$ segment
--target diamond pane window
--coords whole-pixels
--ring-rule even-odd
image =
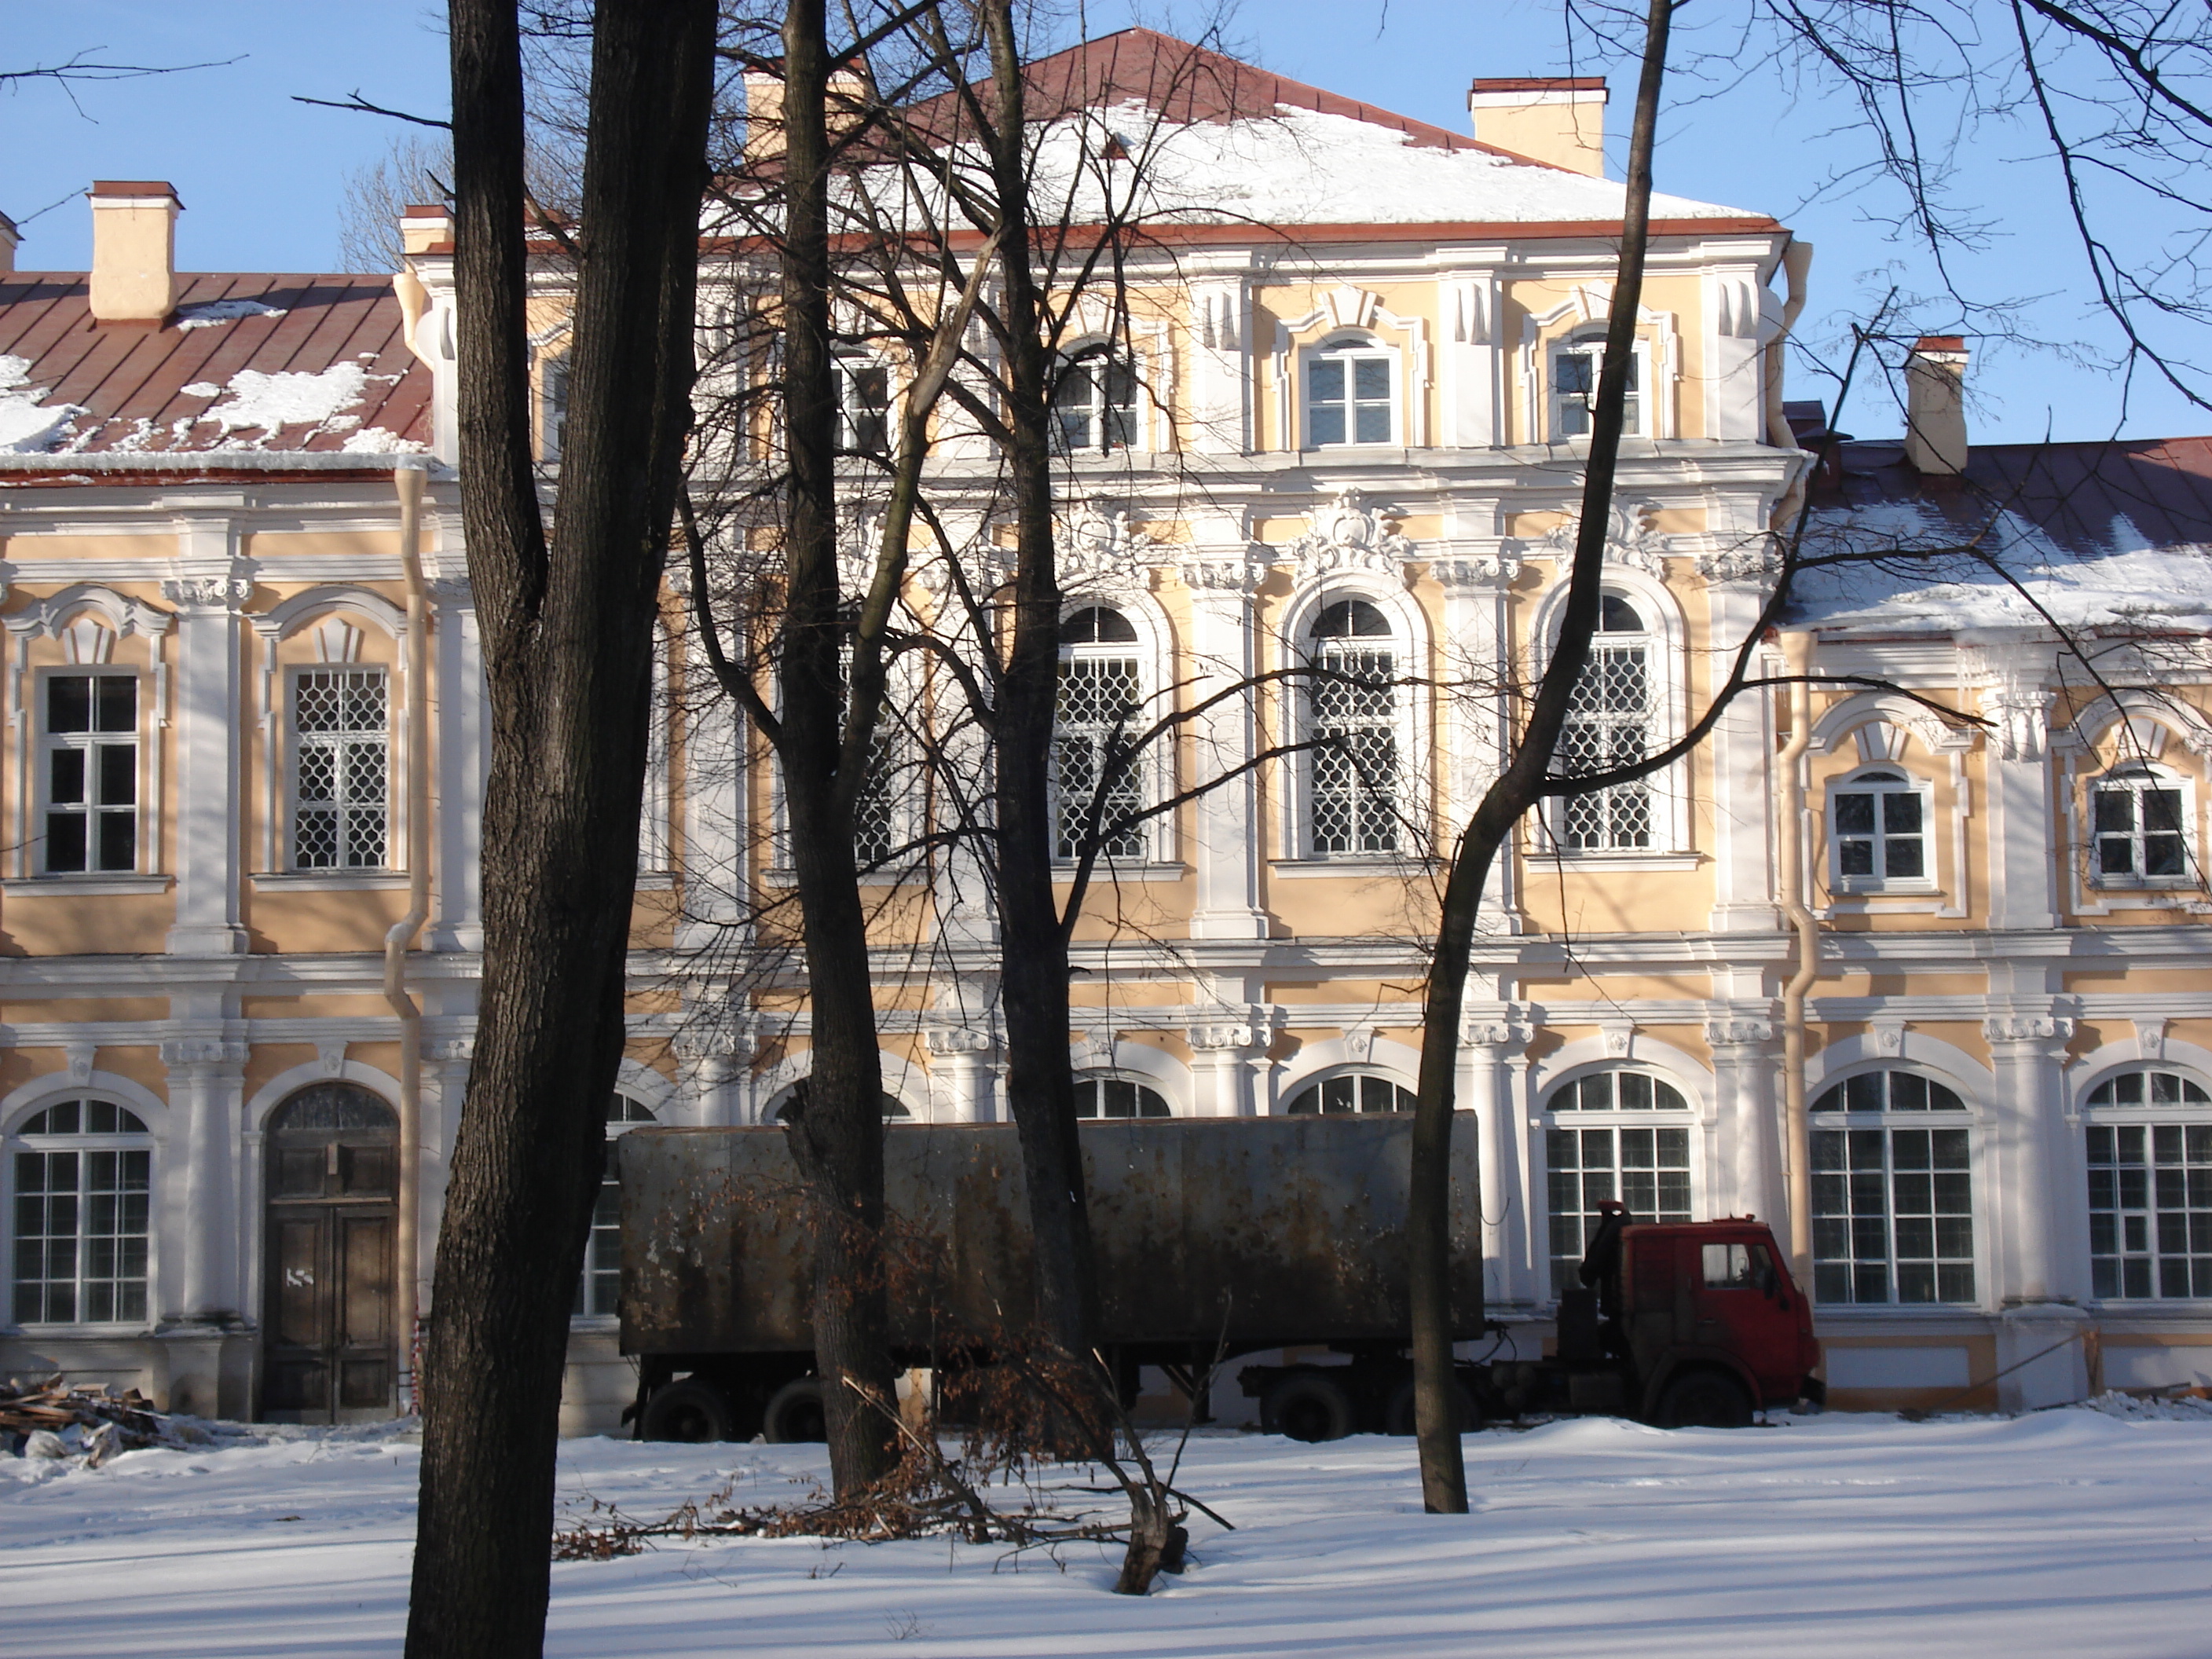
[[[14,1154],[13,1317],[16,1323],[111,1323],[143,1322],[148,1316],[151,1152],[143,1123],[128,1109],[102,1100],[72,1100],[48,1108],[26,1121],[18,1133],[22,1147]]]
[[[2100,884],[2123,886],[2153,882],[2185,881],[2196,876],[2181,787],[2149,774],[2148,769],[2137,769],[2100,782],[2091,793],[2095,875]]]
[[[1363,600],[1344,600],[1325,605],[1312,628],[1314,670],[1306,695],[1308,849],[1316,855],[1395,853],[1399,846],[1399,700],[1390,626],[1378,608]]]
[[[1312,354],[1305,360],[1309,448],[1354,444],[1388,444],[1394,441],[1395,428],[1395,353],[1373,346],[1335,347]]]
[[[1914,1073],[1893,1071],[1863,1074],[1823,1093],[1813,1110],[1828,1116],[1812,1135],[1815,1296],[1820,1302],[1839,1304],[1972,1303],[1976,1297],[1969,1132],[1966,1128],[1910,1127],[1883,1121],[1883,1115],[1964,1110],[1955,1092]]]
[[[1140,769],[1130,744],[1143,698],[1141,660],[1127,648],[1138,639],[1135,628],[1120,611],[1094,605],[1074,613],[1063,625],[1053,774],[1056,859],[1075,860],[1095,835],[1100,854],[1111,858],[1141,859],[1147,850],[1144,825],[1127,821],[1143,810],[1146,793]]]
[[[138,780],[137,679],[129,673],[53,675],[46,678],[44,742],[45,828],[43,866],[47,873],[128,872],[137,869]]]
[[[388,738],[386,675],[381,669],[326,669],[300,672],[294,680],[294,865],[299,869],[378,869],[386,865],[388,828]]]
[[[574,1317],[611,1316],[617,1313],[620,1278],[620,1185],[613,1139],[630,1126],[656,1121],[649,1108],[617,1091],[610,1097],[605,1115],[607,1147],[601,1185],[593,1207],[585,1266],[572,1311]]]
[[[1618,594],[1603,595],[1598,635],[1573,694],[1554,759],[1554,775],[1568,777],[1589,775],[1641,762],[1648,751],[1655,707],[1651,659],[1658,644],[1636,606]],[[1577,852],[1632,851],[1654,846],[1654,804],[1649,786],[1640,780],[1565,797],[1558,808],[1560,841],[1567,849]]]

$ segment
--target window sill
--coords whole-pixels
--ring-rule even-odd
[[[143,1322],[64,1323],[27,1322],[15,1326],[0,1327],[0,1334],[38,1340],[106,1340],[145,1338],[155,1334],[153,1325]]]
[[[1268,867],[1272,876],[1285,879],[1304,879],[1404,878],[1409,872],[1431,866],[1432,861],[1410,855],[1366,857],[1345,856],[1271,861]]]
[[[670,870],[640,871],[635,878],[634,887],[636,891],[663,891],[673,890],[676,884],[676,874]]]
[[[0,881],[0,894],[8,896],[58,896],[77,897],[131,895],[137,896],[159,895],[171,890],[174,878],[167,875],[86,875],[62,874]]]
[[[1897,896],[1941,897],[1943,891],[1933,883],[1926,881],[1860,881],[1846,878],[1832,885],[1830,890],[1832,903],[1876,897]]]
[[[1188,866],[1179,861],[1158,861],[1142,860],[1101,860],[1093,866],[1089,880],[1095,885],[1102,880],[1141,882],[1178,882],[1188,875]],[[1076,869],[1072,862],[1054,861],[1053,879],[1056,884],[1073,884]]]
[[[253,872],[250,878],[256,890],[295,891],[390,890],[405,889],[410,878],[406,872],[362,869]]]
[[[2201,883],[2185,877],[2149,877],[2132,880],[2110,878],[2093,878],[2088,884],[2088,891],[2097,894],[2132,895],[2152,894],[2175,896],[2200,894],[2203,890]]]
[[[865,889],[885,889],[906,885],[927,884],[928,872],[923,867],[909,867],[895,871],[881,871],[860,874],[857,878],[858,885]],[[761,871],[759,879],[763,885],[793,890],[798,884],[795,869],[789,867],[773,867]]]
[[[1567,871],[1590,871],[1668,872],[1696,870],[1706,863],[1706,856],[1698,853],[1653,850],[1594,852],[1539,851],[1528,854],[1528,861]]]

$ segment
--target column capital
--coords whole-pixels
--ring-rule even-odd
[[[1736,1016],[1708,1020],[1705,1033],[1709,1046],[1717,1052],[1721,1050],[1756,1051],[1771,1043],[1776,1035],[1774,1024],[1769,1018]]]
[[[1253,1004],[1241,1008],[1225,1005],[1198,1011],[1198,1018],[1186,1028],[1186,1038],[1193,1050],[1211,1054],[1241,1049],[1263,1049],[1273,1041],[1275,1011],[1263,1005]]]
[[[1501,1003],[1485,1006],[1480,1005],[1463,1009],[1459,1037],[1461,1048],[1513,1050],[1527,1043],[1534,1035],[1534,1027],[1530,1011],[1524,1004]]]
[[[2054,1014],[2008,1012],[1986,1017],[1983,1025],[1984,1036],[1994,1048],[2000,1047],[2053,1051],[2063,1049],[2073,1036],[2075,1023],[2071,1018]]]
[[[219,1037],[198,1036],[166,1039],[160,1045],[160,1055],[166,1067],[174,1073],[213,1076],[230,1068],[242,1067],[248,1057],[249,1045],[244,1041]]]
[[[185,615],[234,613],[240,609],[252,592],[253,583],[250,578],[238,575],[192,575],[162,579],[160,586],[163,597]]]

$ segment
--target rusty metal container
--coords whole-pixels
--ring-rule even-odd
[[[1404,1232],[1411,1118],[1396,1115],[1108,1121],[1084,1125],[1082,1138],[1102,1294],[1102,1341],[1211,1346],[1225,1334],[1234,1350],[1286,1343],[1402,1340],[1407,1322]],[[805,1202],[781,1129],[634,1129],[617,1142],[623,1198],[622,1349],[629,1354],[754,1353],[809,1350],[811,1264]],[[1023,1321],[1030,1305],[1030,1234],[1020,1150],[1012,1125],[897,1125],[885,1133],[894,1341],[915,1351]],[[1462,1119],[1453,1139],[1452,1251],[1456,1335],[1480,1334],[1481,1270],[1474,1120]]]

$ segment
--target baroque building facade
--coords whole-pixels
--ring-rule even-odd
[[[1651,751],[1693,721],[1747,635],[1760,678],[1684,761],[1641,783],[1568,799],[1524,826],[1490,890],[1460,1046],[1461,1133],[1479,1137],[1492,1310],[1533,1345],[1603,1200],[1663,1219],[1788,1212],[1784,1048],[1806,929],[1817,938],[1803,1011],[1814,1285],[1836,1403],[2023,1405],[2212,1376],[2212,998],[2204,943],[2207,446],[1972,447],[1956,403],[1963,348],[1920,343],[1908,444],[1843,441],[1817,405],[1781,402],[1779,340],[1802,299],[1806,254],[1765,215],[1660,199],[1594,660],[1565,744],[1588,764]],[[410,210],[401,277],[177,275],[168,185],[97,185],[91,272],[0,271],[0,550],[9,653],[0,777],[10,837],[0,879],[0,1134],[11,1241],[0,1365],[134,1381],[178,1410],[327,1420],[395,1408],[398,1276],[428,1281],[441,1181],[467,1073],[480,938],[474,851],[488,723],[457,503],[450,221]],[[1139,322],[1065,383],[1063,779],[1079,779],[1129,708],[1190,708],[1242,682],[1123,786],[1129,803],[1189,798],[1117,841],[1076,931],[1072,1055],[1091,1111],[1226,1116],[1398,1109],[1413,1080],[1437,849],[1481,792],[1562,599],[1622,194],[1602,173],[1601,83],[1476,82],[1470,137],[1206,56],[1209,103],[1152,103],[1166,163],[1239,184],[1249,210],[1191,214],[1131,258]],[[633,1040],[609,1123],[766,1124],[808,1068],[804,989],[777,971],[760,896],[781,890],[774,779],[727,710],[699,706],[682,580],[672,584],[634,934]],[[886,1112],[927,1122],[1002,1119],[991,919],[971,887],[936,865],[880,882]],[[577,1302],[569,1425],[607,1427],[627,1399],[604,1222]],[[402,1024],[382,981],[395,927],[421,1028],[422,1231],[397,1260]],[[1158,64],[1195,51],[1134,30],[1051,62],[1092,74],[1089,113],[1127,125]],[[1769,638],[1774,532],[1809,500],[1814,532],[1901,556],[1809,576]],[[547,464],[557,464],[562,282],[548,264],[539,347]],[[847,431],[864,448],[898,369],[855,358],[844,374]],[[982,498],[988,461],[948,436],[932,487]],[[890,790],[863,824],[889,854],[927,809]],[[398,473],[428,476],[418,558],[410,569]],[[742,290],[745,258],[711,244],[707,293]]]

